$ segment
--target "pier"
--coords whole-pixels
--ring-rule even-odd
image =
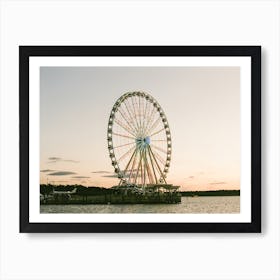
[[[57,190],[50,192],[46,195],[41,195],[40,203],[49,205],[52,204],[168,204],[181,203],[181,194],[177,191],[179,187],[171,185],[152,185],[154,186],[149,186],[145,189],[140,188],[136,186],[132,187],[122,186],[115,186],[109,189],[102,189],[97,192],[93,192],[88,188],[80,189],[79,187],[77,192],[69,191],[61,191]],[[59,187],[55,188],[59,190]]]

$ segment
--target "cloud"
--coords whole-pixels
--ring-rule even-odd
[[[220,182],[215,182],[209,183],[209,185],[213,185],[222,184],[226,184],[228,183],[222,181]]]
[[[85,179],[90,178],[92,177],[84,176],[74,176],[71,178],[80,179]]]
[[[47,159],[54,161],[58,161],[62,159],[58,157],[57,157],[50,157]]]
[[[90,173],[103,174],[109,174],[112,172],[106,171],[94,171]]]
[[[112,175],[104,175],[100,177],[113,178],[118,178],[118,175],[114,174],[110,174]]]
[[[76,174],[75,172],[67,171],[56,171],[58,172],[54,172],[47,175],[56,176],[62,176]]]
[[[51,163],[62,162],[60,161],[67,162],[78,163],[80,162],[75,160],[69,159],[65,159],[58,157],[49,157],[48,160],[51,160],[47,163]]]
[[[50,172],[54,172],[56,170],[47,169],[43,169],[45,170],[40,170],[40,172],[45,172],[43,173]]]
[[[185,178],[182,179],[187,180],[191,180],[195,178],[195,176],[189,176]]]

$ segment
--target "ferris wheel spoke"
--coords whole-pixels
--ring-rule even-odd
[[[145,119],[145,104],[147,104],[146,99],[142,97],[141,100],[142,100],[141,105],[142,103],[141,110],[142,119],[141,132],[143,136],[143,130]]]
[[[150,137],[151,137],[165,130],[165,128],[163,128],[158,131],[150,135]]]
[[[165,139],[153,139],[153,142],[167,142],[167,140]]]
[[[141,98],[142,97],[138,96],[138,101],[139,101],[138,105],[140,106],[138,106],[139,112],[138,110],[139,122],[139,129],[141,134],[142,121],[141,120]]]
[[[122,109],[121,111],[119,107],[118,111],[119,111],[123,118],[129,126],[134,133],[135,135],[136,132],[135,127],[130,123],[129,118],[123,111],[122,113]]]
[[[141,129],[142,134],[144,134],[144,128],[146,120],[146,117],[147,107],[149,103],[149,102],[146,101],[145,104],[146,102],[145,109],[143,112],[143,121]]]
[[[137,133],[139,129],[138,121],[137,123],[135,112],[133,97],[131,97],[130,102],[127,98],[126,102],[127,100],[127,105],[129,106],[129,110],[131,113],[133,122],[134,122],[136,129]]]
[[[115,122],[125,130],[132,136],[136,137],[136,135],[131,132],[128,127],[119,120],[117,119],[115,119]]]
[[[142,119],[141,132],[143,136],[144,134],[144,129],[146,118],[146,111],[148,103],[145,98],[141,98],[143,99],[142,106]]]
[[[144,129],[150,116],[151,112],[152,108],[153,109],[151,104],[150,102],[146,100],[146,103],[144,115],[144,119],[142,128],[144,132]]]
[[[147,170],[150,177],[150,181],[153,185],[154,181],[157,185],[158,182],[155,170],[152,159],[150,153],[149,149],[148,152],[148,153],[150,161],[152,168],[153,173],[154,175],[154,179],[153,181],[153,176],[148,163],[147,156],[146,158],[147,166]]]
[[[137,133],[138,129],[138,128],[136,124],[135,123],[135,119],[132,114],[130,109],[127,107],[129,107],[127,103],[125,102],[128,100],[126,100],[123,102],[127,110],[130,117],[130,120],[133,125],[134,128]]]
[[[125,144],[117,146],[114,147],[114,149],[126,146],[130,145],[135,144],[135,140],[134,142],[132,142]]]
[[[133,97],[131,101],[132,103],[133,109],[135,120],[137,124],[138,130],[139,133],[140,129],[140,125],[139,121],[137,117],[138,114],[136,113],[138,112],[137,109],[137,97],[135,101],[135,97]]]
[[[145,120],[146,118],[144,128],[144,132],[145,134],[145,130],[146,130],[150,120],[152,116],[154,111],[154,107],[152,103],[150,102],[146,102],[149,104],[148,109],[147,111],[149,111],[145,114],[147,114],[147,118],[146,116]]]
[[[163,148],[155,146],[156,145],[151,144],[150,146],[158,150],[159,151],[163,152],[165,155],[167,152],[168,151],[163,149]]]
[[[147,130],[150,125],[150,124],[152,121],[155,109],[154,105],[153,107],[150,114],[145,127],[144,128],[144,134],[148,133],[147,132]]]
[[[165,165],[165,160],[155,151],[153,151],[154,154],[157,159],[164,165]]]
[[[165,165],[166,159],[166,153],[164,154],[165,156],[164,158],[162,154],[161,156],[157,151],[153,150],[153,152],[157,159],[164,165]]]
[[[151,132],[149,132],[149,131],[152,125],[155,121],[156,114],[155,116],[156,110],[154,110],[152,115],[146,128],[145,134],[146,132],[146,134]]]
[[[150,127],[147,131],[147,135],[149,135],[150,134],[152,130],[156,129],[156,128],[159,123],[161,119],[161,117],[159,117]]]
[[[138,126],[135,119],[133,112],[133,108],[131,108],[129,103],[125,103],[129,101],[125,100],[127,101],[124,102],[126,108],[128,112],[130,117],[130,121],[134,128],[136,134],[137,134],[138,128]]]
[[[120,162],[122,160],[131,153],[134,148],[135,150],[135,147],[130,148],[127,152],[125,152],[120,158],[116,159]]]
[[[120,134],[118,133],[112,132],[112,134],[118,136],[131,139],[135,140],[136,139],[127,135]]]
[[[137,128],[138,128],[137,132],[139,132],[140,124],[139,126],[139,121],[137,117],[137,111],[138,113],[137,109],[138,105],[137,107],[137,99],[134,95],[131,100],[132,102],[133,111],[134,115],[135,121],[137,124]]]

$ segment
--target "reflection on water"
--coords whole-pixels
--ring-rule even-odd
[[[40,208],[41,213],[240,213],[240,196],[217,196],[215,197],[182,197],[182,202],[179,204],[144,204],[122,205],[102,205],[98,204],[96,205],[92,204],[88,205],[41,205]]]

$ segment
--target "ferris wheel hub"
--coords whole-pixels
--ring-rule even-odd
[[[144,138],[144,142],[148,145],[150,144],[151,140],[149,136],[148,136]]]
[[[142,150],[146,148],[147,148],[148,145],[150,145],[151,140],[149,136],[145,137],[140,137],[136,138],[136,144],[138,148],[138,149],[142,149]]]

